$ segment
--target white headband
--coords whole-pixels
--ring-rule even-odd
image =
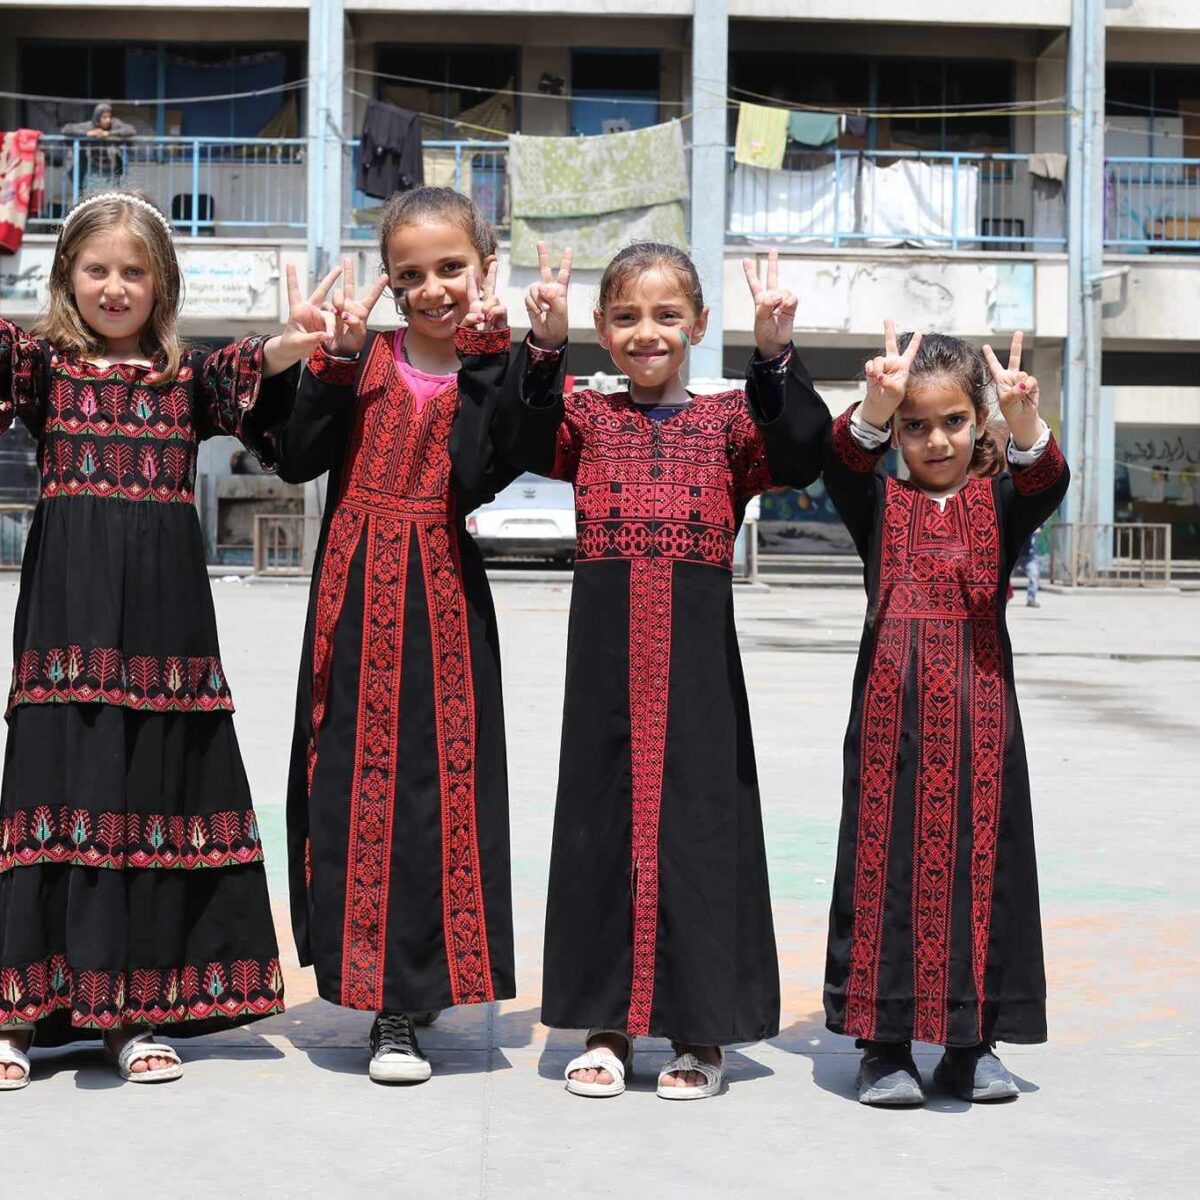
[[[103,192],[92,195],[81,201],[64,216],[61,228],[63,232],[79,213],[97,203],[108,201],[120,201],[137,207],[152,215],[160,224],[169,237],[173,236],[173,229],[167,218],[152,204],[136,196],[120,192]]]

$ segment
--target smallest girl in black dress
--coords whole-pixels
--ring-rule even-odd
[[[867,400],[835,421],[823,478],[864,562],[868,605],[845,744],[843,809],[830,926],[824,1000],[829,1029],[856,1037],[864,1052],[857,1082],[859,1101],[875,1105],[921,1104],[925,1095],[909,1046],[914,1039],[947,1048],[933,1078],[963,1100],[991,1100],[1016,1096],[1016,1084],[991,1049],[998,1040],[1030,1044],[1045,1041],[1045,984],[1028,776],[1005,616],[1007,580],[1029,535],[1057,509],[1068,487],[1069,470],[1038,410],[1038,381],[1021,370],[1021,334],[1015,335],[1007,369],[985,345],[982,356],[959,339],[936,334],[897,337],[888,321],[885,354],[866,363]],[[993,384],[1011,435],[1003,451],[986,430]],[[909,479],[888,478],[876,469],[889,443],[899,448]]]
[[[166,216],[140,194],[113,190],[84,199],[63,221],[51,274],[48,311],[30,335],[0,318],[0,432],[19,416],[37,442],[42,486],[26,544],[14,628],[14,662],[0,808],[0,1091],[22,1089],[30,1080],[29,1048],[99,1036],[124,1080],[166,1082],[183,1071],[178,1053],[152,1036],[157,1028],[183,1037],[244,1023],[283,1011],[283,988],[262,860],[262,844],[232,723],[233,704],[220,655],[194,493],[198,441],[217,433],[233,434],[270,467],[276,450],[271,427],[283,421],[296,383],[281,374],[327,339],[324,319],[309,333],[334,273],[304,305],[291,275],[292,315],[281,337],[249,337],[209,354],[185,349],[176,333],[182,278]]]

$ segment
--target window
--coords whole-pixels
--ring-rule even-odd
[[[575,50],[571,55],[571,131],[577,135],[593,135],[625,129],[643,128],[659,122],[661,59],[658,50]]]
[[[1105,140],[1106,153],[1118,156],[1176,157],[1200,158],[1200,67],[1129,64],[1113,63],[1106,68],[1106,113],[1109,119]]]
[[[811,105],[845,111],[906,109],[913,113],[929,113],[958,106],[964,115],[917,116],[900,113],[871,120],[864,135],[842,134],[842,147],[942,151],[1006,152],[1012,148],[1011,117],[967,114],[971,107],[1012,102],[1015,98],[1014,70],[1011,62],[826,55],[808,56],[785,52],[746,52],[731,56],[730,85],[767,98],[760,101]],[[735,111],[731,115],[731,135],[737,124]],[[735,100],[744,94],[735,90]]]
[[[482,107],[489,112],[487,102],[497,93],[514,87],[519,75],[519,51],[517,47],[492,46],[380,45],[377,50],[376,69],[380,76],[395,76],[403,78],[377,78],[375,93],[378,99],[430,116],[433,120],[425,123],[424,137],[435,139],[473,138],[488,135],[480,130],[456,127],[453,119]],[[493,120],[500,133],[514,127],[517,113],[506,102],[505,111]],[[475,122],[492,127],[493,121],[481,116]]]
[[[31,93],[46,91],[46,80],[55,80],[55,92],[111,100],[116,117],[133,125],[138,133],[210,137],[298,136],[302,129],[303,91],[279,92],[230,100],[174,105],[132,106],[122,101],[230,94],[271,88],[303,79],[306,70],[305,47],[301,44],[190,43],[186,47],[169,43],[146,43],[26,41],[20,51],[21,90]],[[28,126],[56,133],[64,123],[88,120],[93,113],[89,104],[25,101],[23,119]]]

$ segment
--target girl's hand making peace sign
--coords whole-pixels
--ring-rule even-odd
[[[496,332],[508,329],[506,307],[496,294],[497,262],[493,260],[488,267],[481,286],[478,271],[473,265],[467,269],[467,288],[468,310],[464,315],[461,323],[462,327],[479,332]]]
[[[354,257],[347,256],[343,260],[341,271],[342,287],[334,294],[331,305],[325,304],[326,316],[331,309],[334,318],[331,343],[326,347],[330,353],[342,357],[356,357],[361,351],[365,342],[368,318],[388,282],[387,275],[381,274],[367,297],[361,300],[355,298],[355,282]]]
[[[864,421],[879,428],[886,428],[904,399],[910,371],[920,346],[922,335],[918,332],[913,334],[903,355],[899,352],[894,322],[888,318],[885,322],[885,355],[873,358],[865,364],[867,395],[860,414]]]
[[[556,277],[552,272],[548,248],[545,242],[538,242],[537,247],[541,279],[530,285],[525,302],[530,321],[532,344],[542,350],[556,351],[567,341],[569,329],[568,304],[567,300],[573,253],[569,247],[564,251]]]
[[[332,269],[306,300],[301,293],[294,264],[287,264],[286,274],[289,309],[288,319],[281,334],[268,339],[264,347],[264,375],[271,376],[283,372],[310,355],[320,346],[331,346],[335,329],[335,315],[325,304],[330,289],[342,271],[341,267]]]
[[[798,300],[791,292],[778,286],[778,252],[774,250],[769,252],[765,287],[760,280],[754,260],[747,258],[743,260],[744,273],[755,304],[754,333],[757,349],[762,358],[774,358],[781,354],[791,345]]]
[[[999,406],[1011,432],[1015,446],[1021,450],[1030,449],[1036,442],[1041,432],[1041,419],[1038,411],[1039,387],[1037,379],[1020,369],[1023,335],[1019,330],[1013,337],[1007,369],[1003,368],[989,345],[983,345],[983,353],[997,387]]]

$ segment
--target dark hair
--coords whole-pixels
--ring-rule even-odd
[[[674,246],[666,244],[644,242],[631,244],[619,251],[606,268],[600,281],[597,305],[598,311],[603,312],[609,304],[619,299],[638,277],[655,269],[673,272],[698,316],[704,309],[704,300],[701,282],[695,265],[686,253]]]
[[[968,471],[978,476],[990,476],[998,473],[1004,464],[1001,448],[989,426],[992,378],[981,353],[965,341],[945,334],[928,333],[923,336],[909,375],[909,388],[936,378],[949,379],[959,387],[972,403],[976,418],[976,443]],[[913,334],[906,331],[898,339],[899,352],[904,352]]]
[[[450,188],[421,186],[407,191],[393,193],[384,204],[378,222],[380,242],[380,257],[384,273],[390,274],[388,259],[388,241],[398,227],[433,222],[442,222],[458,226],[468,237],[482,262],[496,253],[497,239],[495,230],[472,200]]]

